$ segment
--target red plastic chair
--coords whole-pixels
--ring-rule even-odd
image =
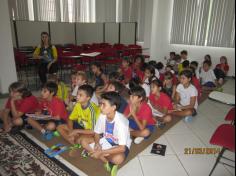
[[[77,62],[76,58],[71,57],[77,55],[79,55],[73,52],[66,52],[64,53],[60,53],[58,56],[58,60],[60,71],[61,79],[64,79],[67,72],[70,73],[71,73],[72,68],[77,64]]]
[[[37,87],[37,68],[38,61],[37,60],[29,59],[27,58],[27,54],[23,52],[18,51],[20,50],[15,49],[14,52],[16,68],[16,70],[20,80],[25,80],[27,85],[29,86],[31,82],[30,79],[31,77],[35,78],[35,85]]]
[[[235,107],[234,107],[230,109],[225,118],[226,121],[231,121],[231,124],[234,124],[235,122]]]
[[[221,146],[222,148],[211,171],[209,175],[210,176],[213,172],[215,168],[219,162],[225,165],[232,167],[235,167],[233,166],[228,164],[220,161],[221,158],[223,158],[230,161],[234,162],[236,162],[232,160],[223,156],[223,155],[226,150],[231,150],[229,151],[235,152],[235,126],[230,124],[221,124],[216,130],[212,136],[210,140],[210,144],[215,145]]]
[[[142,47],[139,45],[138,45],[130,44],[132,45],[128,45],[128,49],[130,53],[131,56],[135,57],[137,55],[141,55],[142,53]]]

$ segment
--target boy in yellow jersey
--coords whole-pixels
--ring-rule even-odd
[[[93,136],[94,134],[93,130],[95,126],[98,117],[100,113],[100,110],[98,106],[92,102],[90,102],[92,96],[94,91],[93,87],[89,85],[83,85],[78,88],[77,98],[77,102],[73,110],[68,119],[67,124],[63,124],[58,126],[57,129],[63,138],[71,144],[76,144],[80,143],[80,138],[81,140],[82,136],[87,135]]]

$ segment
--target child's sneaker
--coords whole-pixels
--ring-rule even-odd
[[[89,155],[87,151],[86,150],[82,150],[81,155],[83,158],[87,158]]]
[[[118,165],[113,165],[111,171],[111,176],[116,176],[117,174],[118,169]]]
[[[109,162],[108,162],[104,164],[104,167],[107,172],[111,172],[112,168],[112,164]]]
[[[118,169],[118,165],[113,164],[109,162],[108,161],[105,165],[104,163],[104,168],[105,168],[107,172],[111,173],[111,176],[116,176]]]
[[[192,122],[193,118],[192,116],[186,116],[184,119],[185,122],[187,123]]]
[[[54,131],[53,134],[53,136],[59,137],[60,135],[61,134],[57,131]]]
[[[43,138],[46,140],[51,140],[53,137],[53,133],[50,131],[45,131],[44,135],[43,133]]]
[[[164,122],[158,121],[157,122],[157,127],[160,127],[158,128],[163,129],[164,128],[166,124]]]
[[[136,144],[140,144],[144,139],[144,137],[136,137],[134,140],[135,145]]]

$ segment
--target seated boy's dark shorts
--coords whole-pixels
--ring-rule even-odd
[[[127,158],[130,150],[129,149],[126,145],[125,148],[125,153],[124,151],[125,156],[125,160]]]
[[[125,156],[125,160],[127,158],[130,151],[128,147],[126,146],[125,145],[125,150],[124,154]],[[117,144],[113,144],[109,143],[113,146],[117,146]]]
[[[134,120],[129,118],[128,121],[129,119],[129,127],[134,130],[139,130],[139,128],[137,124]],[[155,127],[155,125],[147,125],[146,127],[150,132],[151,133],[154,131]]]
[[[206,82],[203,86],[204,86],[208,87],[213,88],[217,86],[212,82],[208,81],[210,82]]]
[[[126,159],[129,153],[130,149],[126,146],[125,147],[125,153],[124,151],[125,159]],[[117,144],[111,143],[108,141],[112,146],[119,146]],[[103,134],[100,134],[100,138],[104,137],[103,136]]]

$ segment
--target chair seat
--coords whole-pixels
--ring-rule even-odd
[[[211,144],[221,146],[226,148],[234,152],[235,150],[235,126],[234,126],[230,124],[223,124],[219,126],[211,138],[210,141]]]
[[[231,108],[229,112],[227,114],[225,118],[226,121],[231,121],[235,120],[235,107],[234,107],[232,108]]]

